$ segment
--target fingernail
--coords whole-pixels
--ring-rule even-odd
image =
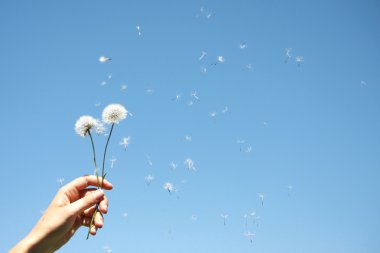
[[[94,198],[97,200],[101,200],[104,196],[104,191],[102,190],[96,190],[94,193]]]

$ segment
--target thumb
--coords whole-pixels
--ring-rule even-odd
[[[70,203],[70,207],[73,212],[78,214],[91,207],[99,202],[103,199],[105,194],[104,191],[99,189],[100,190],[92,191],[81,199],[79,199],[71,204]]]

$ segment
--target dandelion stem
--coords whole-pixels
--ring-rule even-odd
[[[110,138],[111,137],[114,126],[115,123],[113,123],[111,127],[111,128],[106,144],[104,152],[103,160],[102,169],[102,176],[101,187],[103,186],[103,182],[106,175],[104,172],[105,162],[107,150]]]
[[[94,143],[92,135],[90,131],[91,130],[87,130],[87,132],[90,138],[92,146],[93,154],[93,160],[95,167],[95,174],[97,178],[97,182],[98,188],[99,190],[100,186],[98,174],[98,169],[96,159],[96,155]]]
[[[93,225],[96,215],[98,211],[98,204],[97,204],[95,209],[92,215],[90,224],[87,235],[86,240],[88,240],[90,234],[91,228]]]

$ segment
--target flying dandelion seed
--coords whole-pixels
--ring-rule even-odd
[[[115,157],[112,157],[112,159],[110,159],[111,164],[110,168],[112,169],[114,166],[117,160]]]
[[[217,62],[223,63],[227,60],[222,56],[218,56],[217,60],[219,61]]]
[[[136,30],[137,30],[139,36],[141,36],[142,35],[141,28],[140,26],[136,26]]]
[[[243,42],[239,44],[239,48],[241,49],[245,49],[249,46],[245,43]]]
[[[211,118],[215,118],[217,116],[217,112],[210,112],[209,114]]]
[[[200,61],[206,57],[207,56],[207,52],[203,51],[202,50],[201,55],[198,60]]]
[[[178,92],[172,100],[175,101],[179,101],[181,98],[181,94],[178,94]]]
[[[95,104],[94,103],[95,107],[100,107],[101,103],[102,102],[99,102]]]
[[[100,56],[99,58],[99,62],[103,63],[107,62],[112,61],[112,59],[108,57],[104,56]]]
[[[120,88],[121,91],[126,91],[128,87],[127,85],[121,85]]]
[[[108,80],[111,80],[112,78],[112,74],[110,74],[107,76]]]
[[[360,82],[360,86],[363,87],[367,87],[367,82],[362,80]]]
[[[191,220],[196,221],[198,220],[198,216],[194,214],[191,216]]]
[[[105,253],[111,253],[112,251],[111,247],[107,246],[104,246],[103,249]]]
[[[188,158],[184,161],[184,163],[188,170],[191,170],[196,171],[196,169],[194,165],[194,161],[192,159]]]
[[[221,112],[224,114],[228,112],[229,110],[229,109],[226,105],[225,107]]]
[[[152,89],[148,89],[144,92],[146,92],[146,94],[151,94],[155,91]]]
[[[222,217],[224,226],[226,226],[226,220],[228,219],[229,215],[227,214],[221,214],[220,216]]]
[[[245,227],[247,230],[249,215],[248,214],[244,214],[243,217],[245,221]]]
[[[192,136],[188,135],[186,135],[185,138],[186,141],[192,141]]]
[[[266,127],[264,128],[268,127],[268,122],[264,121],[262,123],[263,127]]]
[[[248,146],[244,151],[246,153],[251,153],[252,150],[252,146]]]
[[[286,63],[292,58],[291,53],[292,49],[290,48],[285,48],[285,52],[286,60],[285,61]]]
[[[174,190],[174,187],[172,183],[168,182],[166,182],[163,187],[163,188],[169,192],[170,195]]]
[[[207,68],[203,67],[203,69],[202,67],[200,71],[204,74],[208,73],[207,72]]]
[[[262,206],[263,206],[264,200],[264,194],[262,193],[258,193],[258,196],[260,200]]]
[[[194,101],[189,101],[188,106],[192,106],[194,103]]]
[[[61,186],[63,186],[63,182],[66,180],[64,178],[60,178],[56,180],[59,184],[60,183]]]
[[[124,146],[125,151],[126,150],[130,143],[130,138],[131,140],[130,136],[126,137],[125,137],[122,139],[123,140],[118,143],[123,146]]]
[[[99,84],[102,86],[108,85],[107,84],[107,82],[105,81],[103,81]]]
[[[292,185],[288,185],[287,187],[288,191],[288,196],[291,196],[292,193],[294,188]]]
[[[146,155],[146,157],[147,161],[150,166],[153,166],[153,163],[150,156],[148,155]]]
[[[195,101],[199,101],[200,100],[198,95],[197,92],[198,91],[194,91],[190,93],[190,97],[194,98]]]
[[[243,69],[243,71],[251,72],[253,69],[253,67],[251,63],[249,63],[245,65]]]
[[[237,144],[239,144],[240,150],[240,152],[242,152],[243,144],[247,141],[243,140],[237,140]]]
[[[295,62],[296,62],[298,67],[300,67],[302,62],[304,61],[302,56],[296,56],[295,58]]]
[[[123,215],[124,218],[127,218],[128,217],[128,213],[124,212]]]
[[[248,238],[249,239],[252,244],[253,242],[253,238],[254,240],[255,233],[253,233],[249,231],[245,233],[244,232],[244,236]]]
[[[149,175],[145,177],[145,179],[147,186],[150,186],[151,182],[154,180],[154,176],[150,175]]]
[[[176,169],[178,165],[178,164],[172,161],[173,162],[170,162],[169,166],[170,166],[172,170],[176,170]]]

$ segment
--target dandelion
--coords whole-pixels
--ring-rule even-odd
[[[76,131],[79,135],[84,136],[88,133],[90,137],[93,151],[93,159],[95,167],[95,172],[98,179],[98,189],[102,188],[104,180],[107,174],[105,171],[105,163],[107,151],[108,146],[110,138],[112,134],[114,126],[127,117],[128,112],[122,105],[118,104],[110,104],[103,110],[102,115],[103,122],[107,124],[112,124],[106,143],[103,156],[101,176],[101,182],[99,179],[98,172],[98,168],[96,160],[95,148],[92,136],[90,131],[95,127],[98,133],[105,133],[105,128],[100,121],[95,119],[90,116],[82,116],[76,123],[75,127]],[[90,231],[93,225],[95,217],[98,212],[98,205],[96,205],[93,213],[91,219],[86,239],[90,238],[89,237]],[[116,158],[113,157],[111,160],[111,168],[113,168]]]
[[[117,124],[121,121],[127,117],[128,112],[125,108],[125,107],[119,104],[111,104],[107,106],[103,111],[102,117],[104,122],[108,124]]]
[[[96,119],[91,116],[85,115],[83,116],[82,116],[76,121],[75,126],[75,130],[77,134],[83,137],[85,137],[95,126],[95,129],[98,123]]]
[[[99,58],[99,62],[103,63],[113,60],[111,58],[104,56],[100,56]]]
[[[168,182],[166,182],[163,187],[163,188],[169,192],[169,194],[174,191],[174,187],[172,183]]]
[[[126,137],[125,137],[122,139],[123,140],[118,143],[123,146],[124,146],[125,151],[126,150],[130,143],[130,136]]]

